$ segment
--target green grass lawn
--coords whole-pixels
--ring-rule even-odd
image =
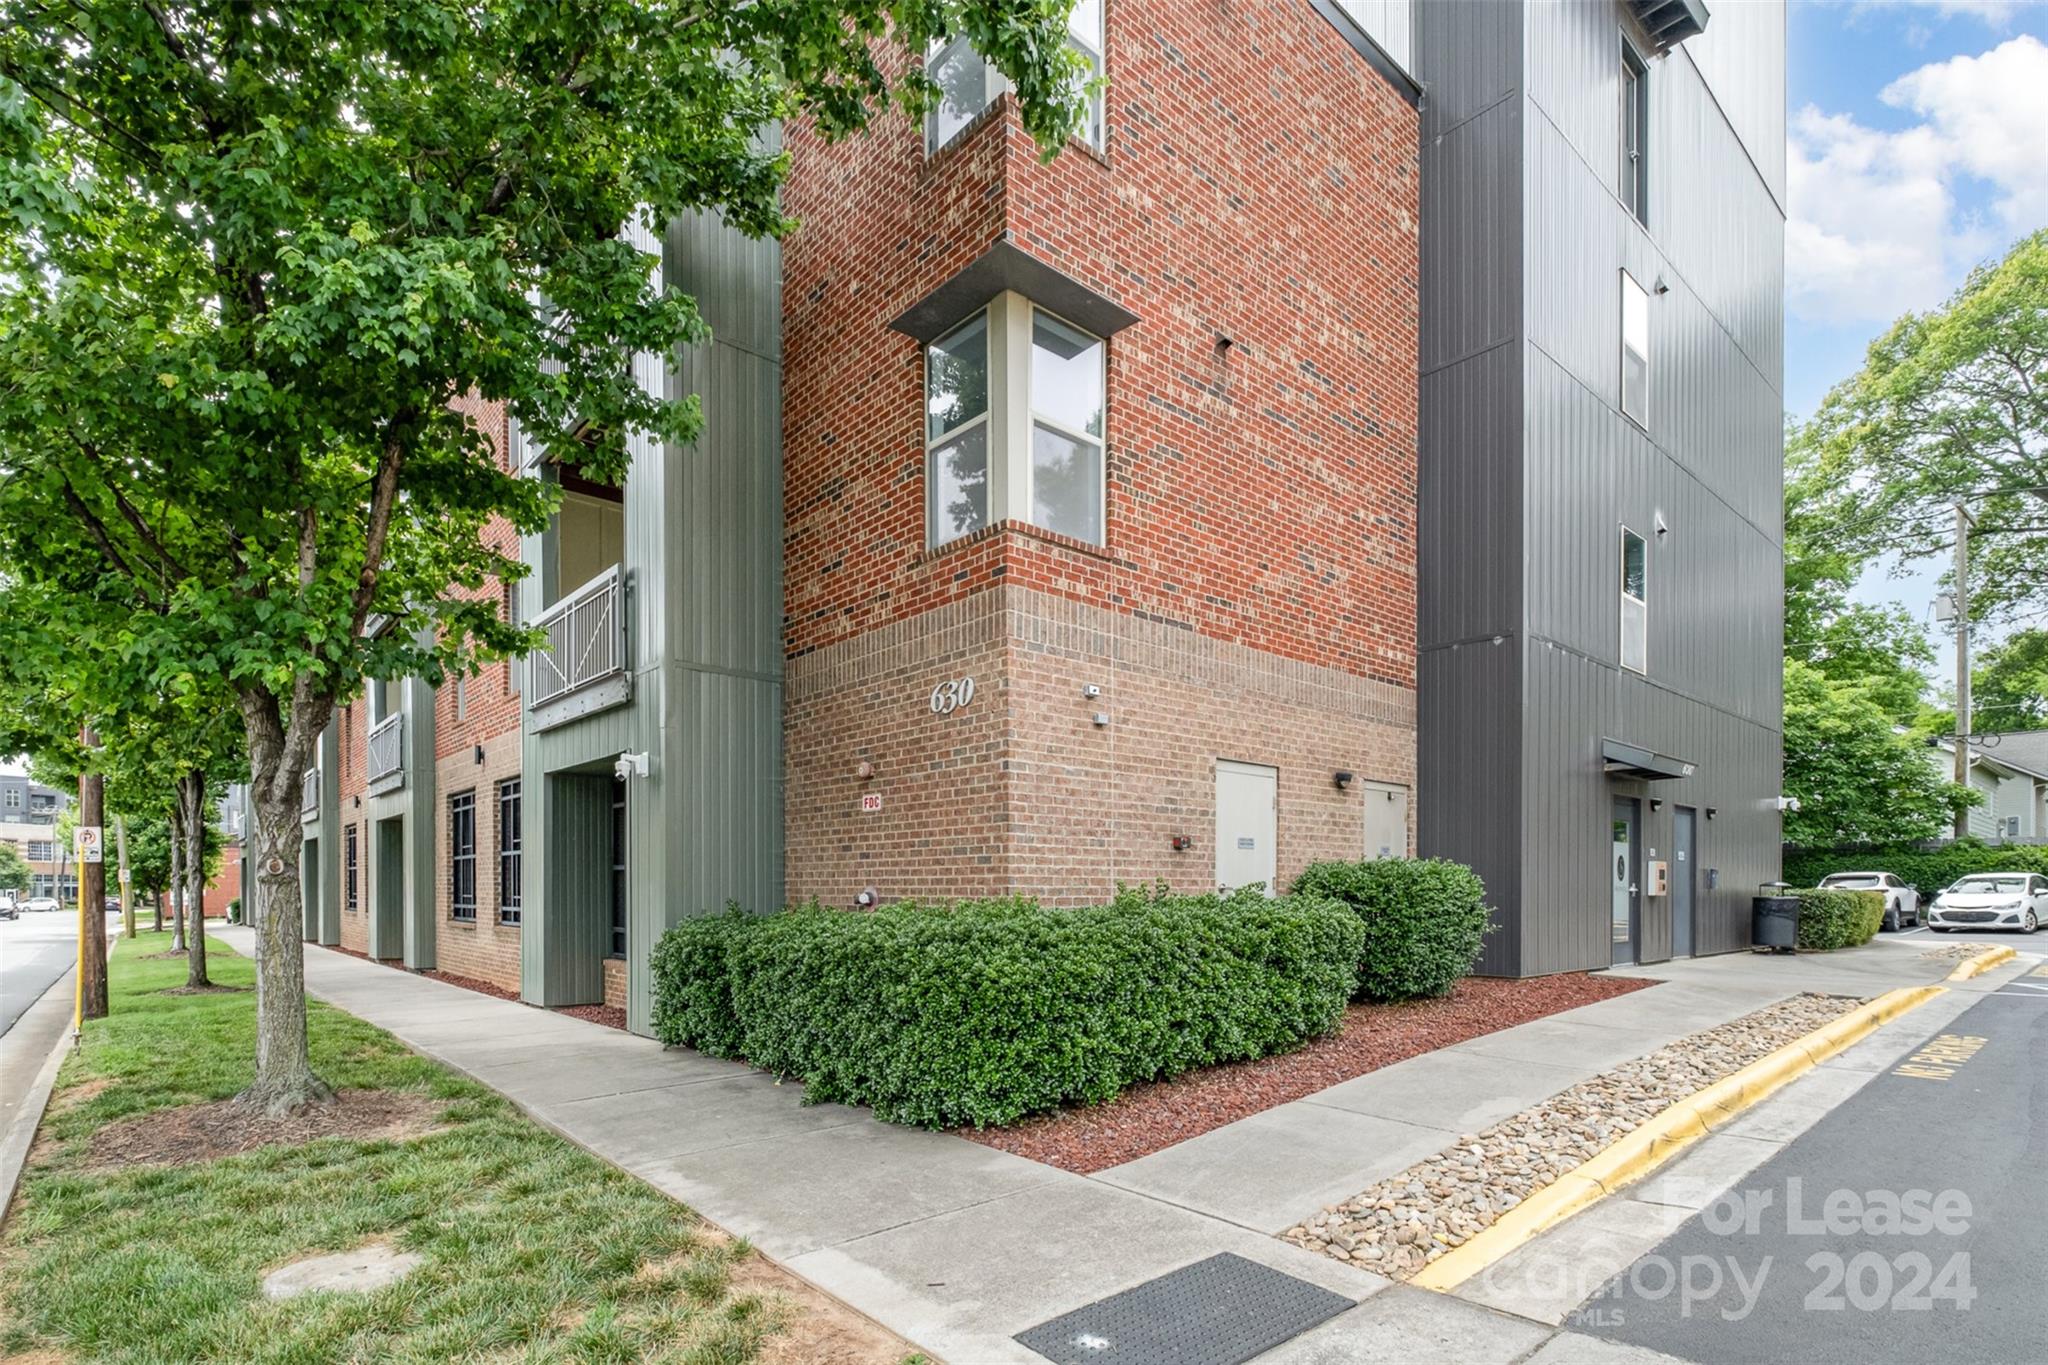
[[[252,1078],[254,993],[164,996],[184,981],[184,960],[145,960],[169,941],[149,933],[114,950],[110,1018],[92,1023],[67,1063],[0,1246],[0,1351],[48,1351],[77,1360],[283,1362],[473,1360],[742,1362],[753,1358],[783,1310],[728,1290],[728,1272],[746,1248],[724,1242],[685,1209],[527,1120],[502,1098],[413,1053],[380,1029],[316,1003],[310,1007],[314,1067],[337,1088],[387,1088],[446,1102],[438,1129],[402,1142],[329,1138],[186,1166],[91,1170],[91,1134],[116,1119],[234,1095]],[[302,1255],[350,1248],[380,1237],[425,1258],[406,1280],[376,1292],[267,1302],[258,1289],[263,1272]],[[253,964],[209,939],[209,967],[217,984],[251,985]]]

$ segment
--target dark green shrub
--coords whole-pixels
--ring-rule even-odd
[[[666,1044],[688,1046],[713,1056],[738,1057],[741,1040],[731,996],[730,945],[755,921],[735,904],[729,902],[724,912],[683,921],[660,937],[650,957],[655,987],[652,1022],[655,1036]]]
[[[1270,900],[1252,891],[1221,897],[1125,891],[1110,906],[1051,910],[1022,899],[936,905],[902,904],[863,914],[808,907],[765,917],[686,922],[666,936],[655,958],[656,1024],[661,1038],[743,1057],[762,1068],[804,1079],[806,1099],[870,1105],[883,1120],[936,1127],[1000,1124],[1065,1103],[1105,1101],[1133,1083],[1289,1049],[1336,1026],[1349,996],[1363,933],[1357,917],[1331,901],[1302,896]]]
[[[1799,901],[1798,948],[1822,951],[1864,944],[1880,930],[1885,910],[1885,897],[1880,892],[1839,889],[1804,889],[1791,892]]]
[[[1452,861],[1389,859],[1354,862],[1319,862],[1307,867],[1293,885],[1293,894],[1338,899],[1356,913],[1365,931],[1359,962],[1357,996],[1362,999],[1391,1000],[1445,995],[1478,958],[1489,922],[1482,881],[1470,868]]]
[[[1812,886],[1833,873],[1847,871],[1888,871],[1913,884],[1927,902],[1963,875],[1982,872],[2033,872],[2048,875],[2048,846],[2030,845],[1990,846],[1976,839],[1967,839],[1935,849],[1900,848],[1871,850],[1787,850],[1783,860],[1783,876],[1789,884]]]

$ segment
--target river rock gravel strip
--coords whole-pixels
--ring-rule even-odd
[[[1455,1144],[1348,1199],[1329,1206],[1281,1234],[1283,1240],[1370,1271],[1405,1280],[1448,1251],[1473,1237],[1510,1209],[1674,1103],[1836,1019],[1863,1002],[1856,998],[1803,993],[1685,1038],[1572,1087],[1477,1134],[1461,1136]]]

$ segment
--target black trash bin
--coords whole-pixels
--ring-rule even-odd
[[[1760,894],[1753,898],[1752,931],[1753,946],[1775,950],[1792,951],[1797,947],[1800,902],[1796,896],[1784,894],[1790,888],[1784,883],[1768,883],[1760,887]]]

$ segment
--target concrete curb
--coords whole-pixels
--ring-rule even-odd
[[[1881,1026],[1944,992],[1944,987],[1930,985],[1892,990],[1664,1109],[1577,1167],[1527,1197],[1484,1230],[1428,1265],[1407,1283],[1422,1288],[1448,1292],[1555,1225],[1657,1169],[1695,1141],[1751,1107],[1793,1079],[1835,1055]]]
[[[37,1074],[0,1146],[0,1228],[4,1228],[30,1150],[49,1101],[61,1064],[73,1046],[73,1035],[67,1024]],[[61,988],[69,993],[76,968],[60,976],[29,1009],[33,1010]]]
[[[1961,981],[1970,979],[2016,958],[2016,950],[2010,946],[2001,945],[1987,950],[1962,962],[1952,971],[1947,980],[1952,981]]]

